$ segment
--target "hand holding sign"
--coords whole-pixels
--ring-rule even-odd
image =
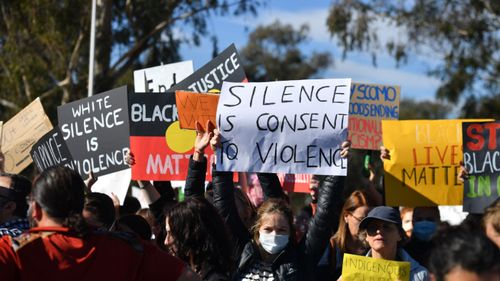
[[[205,148],[209,145],[210,141],[213,136],[213,131],[215,127],[213,123],[209,120],[206,123],[206,131],[197,120],[195,123],[196,131],[196,136],[194,146],[193,160],[196,161],[201,161],[202,158],[204,154]]]

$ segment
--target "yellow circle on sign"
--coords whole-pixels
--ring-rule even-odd
[[[185,130],[181,129],[179,121],[174,121],[167,129],[165,135],[166,143],[169,148],[175,152],[180,153],[184,153],[190,151],[194,147],[194,143],[196,136],[196,132],[193,130]]]

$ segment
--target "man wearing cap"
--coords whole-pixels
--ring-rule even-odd
[[[26,199],[30,192],[31,188],[31,183],[28,179],[21,175],[5,173],[0,170],[0,236],[8,235],[15,238],[25,231],[29,229],[29,223],[26,217],[28,206]]]
[[[405,234],[402,225],[399,210],[385,206],[380,206],[371,210],[365,218],[361,222],[359,226],[359,231],[360,235],[370,246],[367,256],[375,258],[398,261],[410,262],[410,281],[416,281],[429,280],[428,271],[416,261],[405,251],[400,246],[404,240]]]

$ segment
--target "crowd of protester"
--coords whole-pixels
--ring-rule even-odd
[[[313,176],[311,182],[311,205],[304,206],[298,214],[293,213],[289,195],[283,190],[276,174],[260,173],[253,178],[240,174],[238,183],[234,182],[234,173],[212,170],[212,181],[205,185],[208,162],[204,152],[220,145],[220,135],[211,123],[204,128],[197,123],[197,134],[184,189],[185,199],[178,203],[176,192],[169,182],[137,182],[150,208],[142,209],[137,199],[128,196],[121,206],[116,197],[90,191],[96,179],[92,175],[85,181],[77,173],[66,167],[58,166],[47,169],[35,177],[32,181],[20,175],[10,174],[3,172],[3,156],[0,151],[0,276],[0,280],[205,280],[213,281],[234,280],[341,280],[344,253],[410,263],[410,280],[500,280],[500,201],[496,200],[474,224],[468,220],[452,227],[441,219],[438,207],[389,207],[383,205],[383,196],[371,184],[347,189],[353,191],[345,197],[345,176]],[[350,157],[350,143],[343,142],[341,157]],[[127,157],[127,164],[134,165],[135,159],[132,151]],[[382,148],[380,162],[389,157],[388,151]],[[459,177],[466,178],[468,173],[464,169]]]

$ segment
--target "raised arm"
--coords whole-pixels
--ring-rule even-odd
[[[277,175],[273,173],[257,173],[258,178],[260,182],[264,195],[264,200],[266,200],[270,198],[279,198],[281,199],[285,197],[285,195],[281,186],[281,184]]]
[[[185,197],[204,197],[204,187],[206,175],[207,167],[207,160],[205,156],[204,157],[206,147],[208,146],[210,141],[213,136],[214,125],[209,121],[207,121],[206,130],[204,129],[197,120],[195,124],[196,128],[196,137],[194,145],[194,152],[189,162],[188,173],[186,180],[185,191]]]
[[[215,165],[212,170],[213,194],[213,204],[230,230],[235,240],[234,242],[238,249],[238,253],[242,250],[244,246],[251,238],[250,232],[245,226],[238,213],[234,195],[233,172],[224,172],[216,171]],[[215,148],[219,143],[219,134],[217,128],[214,131],[214,136],[211,142],[212,148]]]
[[[327,176],[323,180],[318,192],[317,210],[310,223],[308,233],[306,234],[303,246],[304,260],[308,262],[305,263],[306,276],[314,276],[314,270],[325,250],[328,244],[329,239],[332,233],[337,230],[342,203],[342,196],[344,188],[345,176]],[[349,141],[342,144],[343,149],[341,153],[341,157],[347,157],[350,145]]]

